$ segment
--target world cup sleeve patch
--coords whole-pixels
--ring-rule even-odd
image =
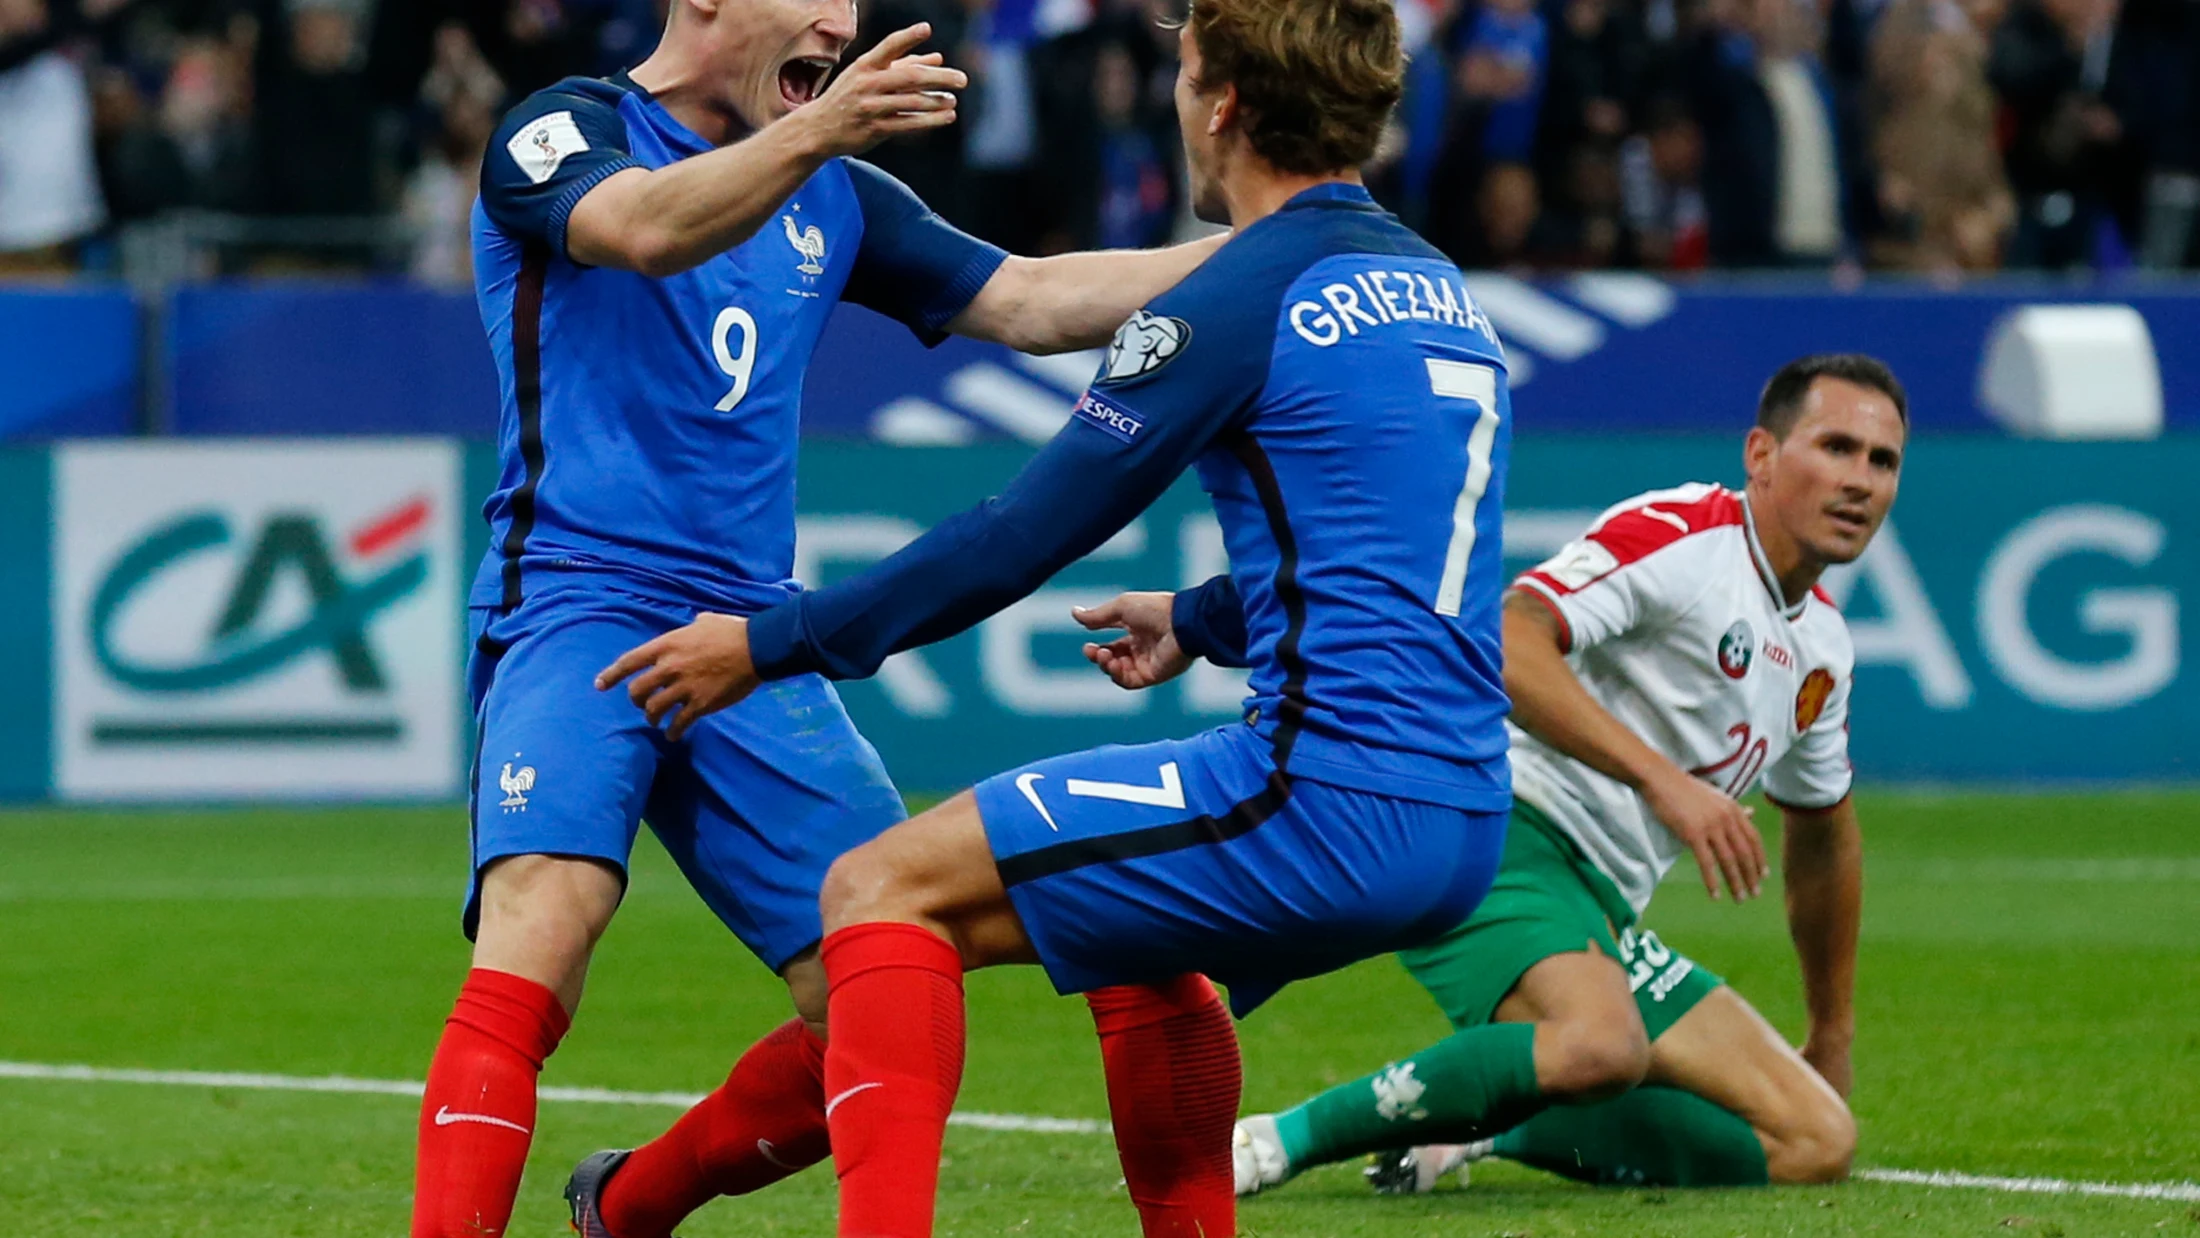
[[[1125,443],[1135,443],[1144,430],[1144,417],[1121,408],[1089,391],[1080,398],[1073,411],[1075,415]]]
[[[544,115],[522,127],[507,141],[506,149],[518,166],[534,184],[542,184],[548,180],[567,157],[589,150],[590,146],[578,128],[571,111],[562,110]]]
[[[1159,316],[1140,309],[1121,326],[1109,345],[1099,383],[1120,384],[1144,377],[1157,371],[1183,352],[1191,336],[1191,325],[1181,318]]]

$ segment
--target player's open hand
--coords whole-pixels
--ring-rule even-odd
[[[595,687],[605,691],[630,678],[627,693],[653,726],[670,722],[667,737],[677,741],[700,718],[739,702],[759,686],[750,651],[746,618],[704,612],[689,624],[628,651],[596,677]]]
[[[932,34],[930,24],[921,22],[887,35],[879,44],[849,64],[817,99],[797,111],[789,120],[816,127],[829,154],[856,155],[889,136],[943,127],[956,120],[957,94],[969,81],[962,71],[946,67],[941,53],[909,54]]]
[[[1089,631],[1125,630],[1126,635],[1104,644],[1087,642],[1082,649],[1086,657],[1121,687],[1132,690],[1150,687],[1174,678],[1190,666],[1192,659],[1185,655],[1173,634],[1172,609],[1174,594],[1166,592],[1126,592],[1095,608],[1072,608],[1072,617]]]
[[[1752,810],[1711,786],[1675,768],[1669,775],[1643,787],[1644,798],[1656,815],[1694,854],[1710,897],[1719,900],[1721,877],[1737,903],[1756,897],[1769,871],[1762,839],[1752,819]]]

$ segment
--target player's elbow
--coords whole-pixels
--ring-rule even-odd
[[[657,279],[678,274],[700,264],[710,254],[699,251],[695,238],[679,234],[652,193],[656,175],[631,168],[616,173],[583,195],[570,211],[565,230],[565,248],[573,259],[586,265],[627,270]]]
[[[989,340],[1030,355],[1049,355],[1071,350],[1080,343],[1060,332],[1043,302],[1044,276],[1040,274],[1042,260],[1012,255],[1003,262],[964,311],[948,326],[957,333]]]
[[[1525,655],[1555,655],[1562,659],[1567,652],[1568,636],[1558,612],[1550,602],[1524,588],[1514,588],[1507,591],[1500,610],[1500,634],[1508,664]]]
[[[664,278],[683,273],[699,264],[700,259],[665,228],[644,226],[636,228],[629,236],[622,238],[621,245],[627,260],[622,266],[652,278]]]
[[[611,222],[600,218],[583,227],[577,217],[567,232],[566,247],[573,259],[586,265],[629,271],[653,278],[665,278],[691,269],[702,260],[668,230],[660,226]]]
[[[1016,350],[1029,355],[1040,356],[1056,355],[1076,351],[1083,347],[1083,343],[1069,341],[1053,336],[1039,336],[1033,335],[1009,346]]]

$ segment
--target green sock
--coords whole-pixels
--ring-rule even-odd
[[[1669,1087],[1643,1086],[1612,1100],[1584,1106],[1550,1108],[1495,1139],[1495,1154],[1573,1179],[1597,1184],[1690,1187],[1766,1185],[1769,1175],[1762,1145],[1751,1125],[1735,1114],[1691,1093]]]
[[[1465,1142],[1513,1127],[1545,1104],[1535,1077],[1532,1024],[1509,1023],[1471,1027],[1365,1078],[1333,1088],[1277,1116],[1278,1132],[1294,1172],[1356,1155],[1429,1142]]]

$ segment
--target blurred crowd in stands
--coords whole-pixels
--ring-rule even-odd
[[[2200,204],[2200,0],[1397,0],[1411,55],[1407,95],[1367,177],[1379,197],[1465,266],[1495,269],[1891,269],[1951,277],[1982,270],[2193,266]],[[663,24],[665,0],[0,0],[0,270],[114,268],[120,229],[188,209],[260,218],[377,217],[398,222],[414,277],[460,287],[468,282],[466,222],[482,153],[503,107],[567,74],[608,75],[645,57]],[[957,127],[873,154],[951,219],[1018,252],[1155,244],[1187,230],[1171,102],[1176,35],[1158,24],[1171,0],[862,0],[865,40],[922,18],[972,83]]]

